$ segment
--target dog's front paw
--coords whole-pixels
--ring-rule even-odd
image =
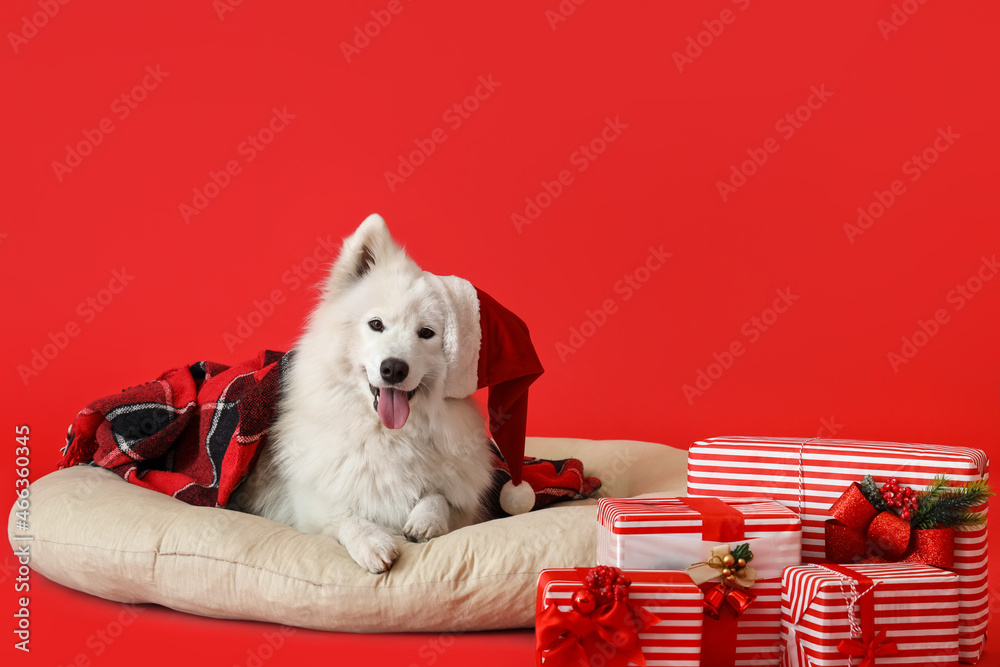
[[[446,534],[449,530],[449,517],[447,501],[441,496],[435,494],[421,499],[411,512],[404,527],[404,535],[410,542],[422,542]]]
[[[351,543],[348,548],[351,557],[360,565],[373,574],[380,574],[389,570],[399,554],[398,548],[393,537],[382,531],[373,531],[372,533]]]
[[[423,542],[448,533],[448,522],[440,517],[429,516],[413,517],[411,516],[404,527],[404,534],[407,539],[412,542]]]

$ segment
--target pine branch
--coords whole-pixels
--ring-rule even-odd
[[[925,490],[918,492],[918,508],[911,519],[911,525],[916,529],[932,528],[936,527],[937,522],[936,515],[936,506],[940,499],[946,484],[946,478],[943,476],[936,476],[933,483],[929,486]]]
[[[879,513],[890,510],[882,495],[880,488],[871,475],[866,475],[859,484],[862,493],[875,509]]]
[[[946,476],[937,476],[932,484],[925,490],[918,494],[919,506],[911,521],[911,525],[918,529],[928,529],[941,527],[972,528],[984,525],[986,521],[985,514],[970,511],[987,501],[992,494],[985,479],[950,487]]]
[[[749,543],[744,543],[731,550],[731,553],[736,560],[743,558],[748,564],[753,559],[753,555],[749,547]]]

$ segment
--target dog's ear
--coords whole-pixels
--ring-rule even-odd
[[[366,275],[373,267],[403,253],[402,249],[393,240],[383,218],[377,214],[372,214],[365,219],[353,234],[345,239],[340,253],[331,271],[327,285],[327,293],[334,293],[356,282]]]

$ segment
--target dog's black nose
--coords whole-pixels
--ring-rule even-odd
[[[380,370],[381,376],[383,380],[391,384],[398,384],[407,378],[409,368],[406,362],[397,358],[388,358],[381,363]]]

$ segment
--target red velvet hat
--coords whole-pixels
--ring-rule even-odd
[[[527,326],[520,318],[466,280],[452,276],[435,276],[450,303],[450,320],[445,326],[444,345],[448,360],[448,371],[445,380],[445,395],[452,398],[465,398],[481,388],[488,387],[488,410],[490,432],[510,471],[511,479],[500,492],[501,507],[510,515],[529,511],[535,502],[534,490],[522,481],[529,385],[542,374],[543,369],[532,344]]]

